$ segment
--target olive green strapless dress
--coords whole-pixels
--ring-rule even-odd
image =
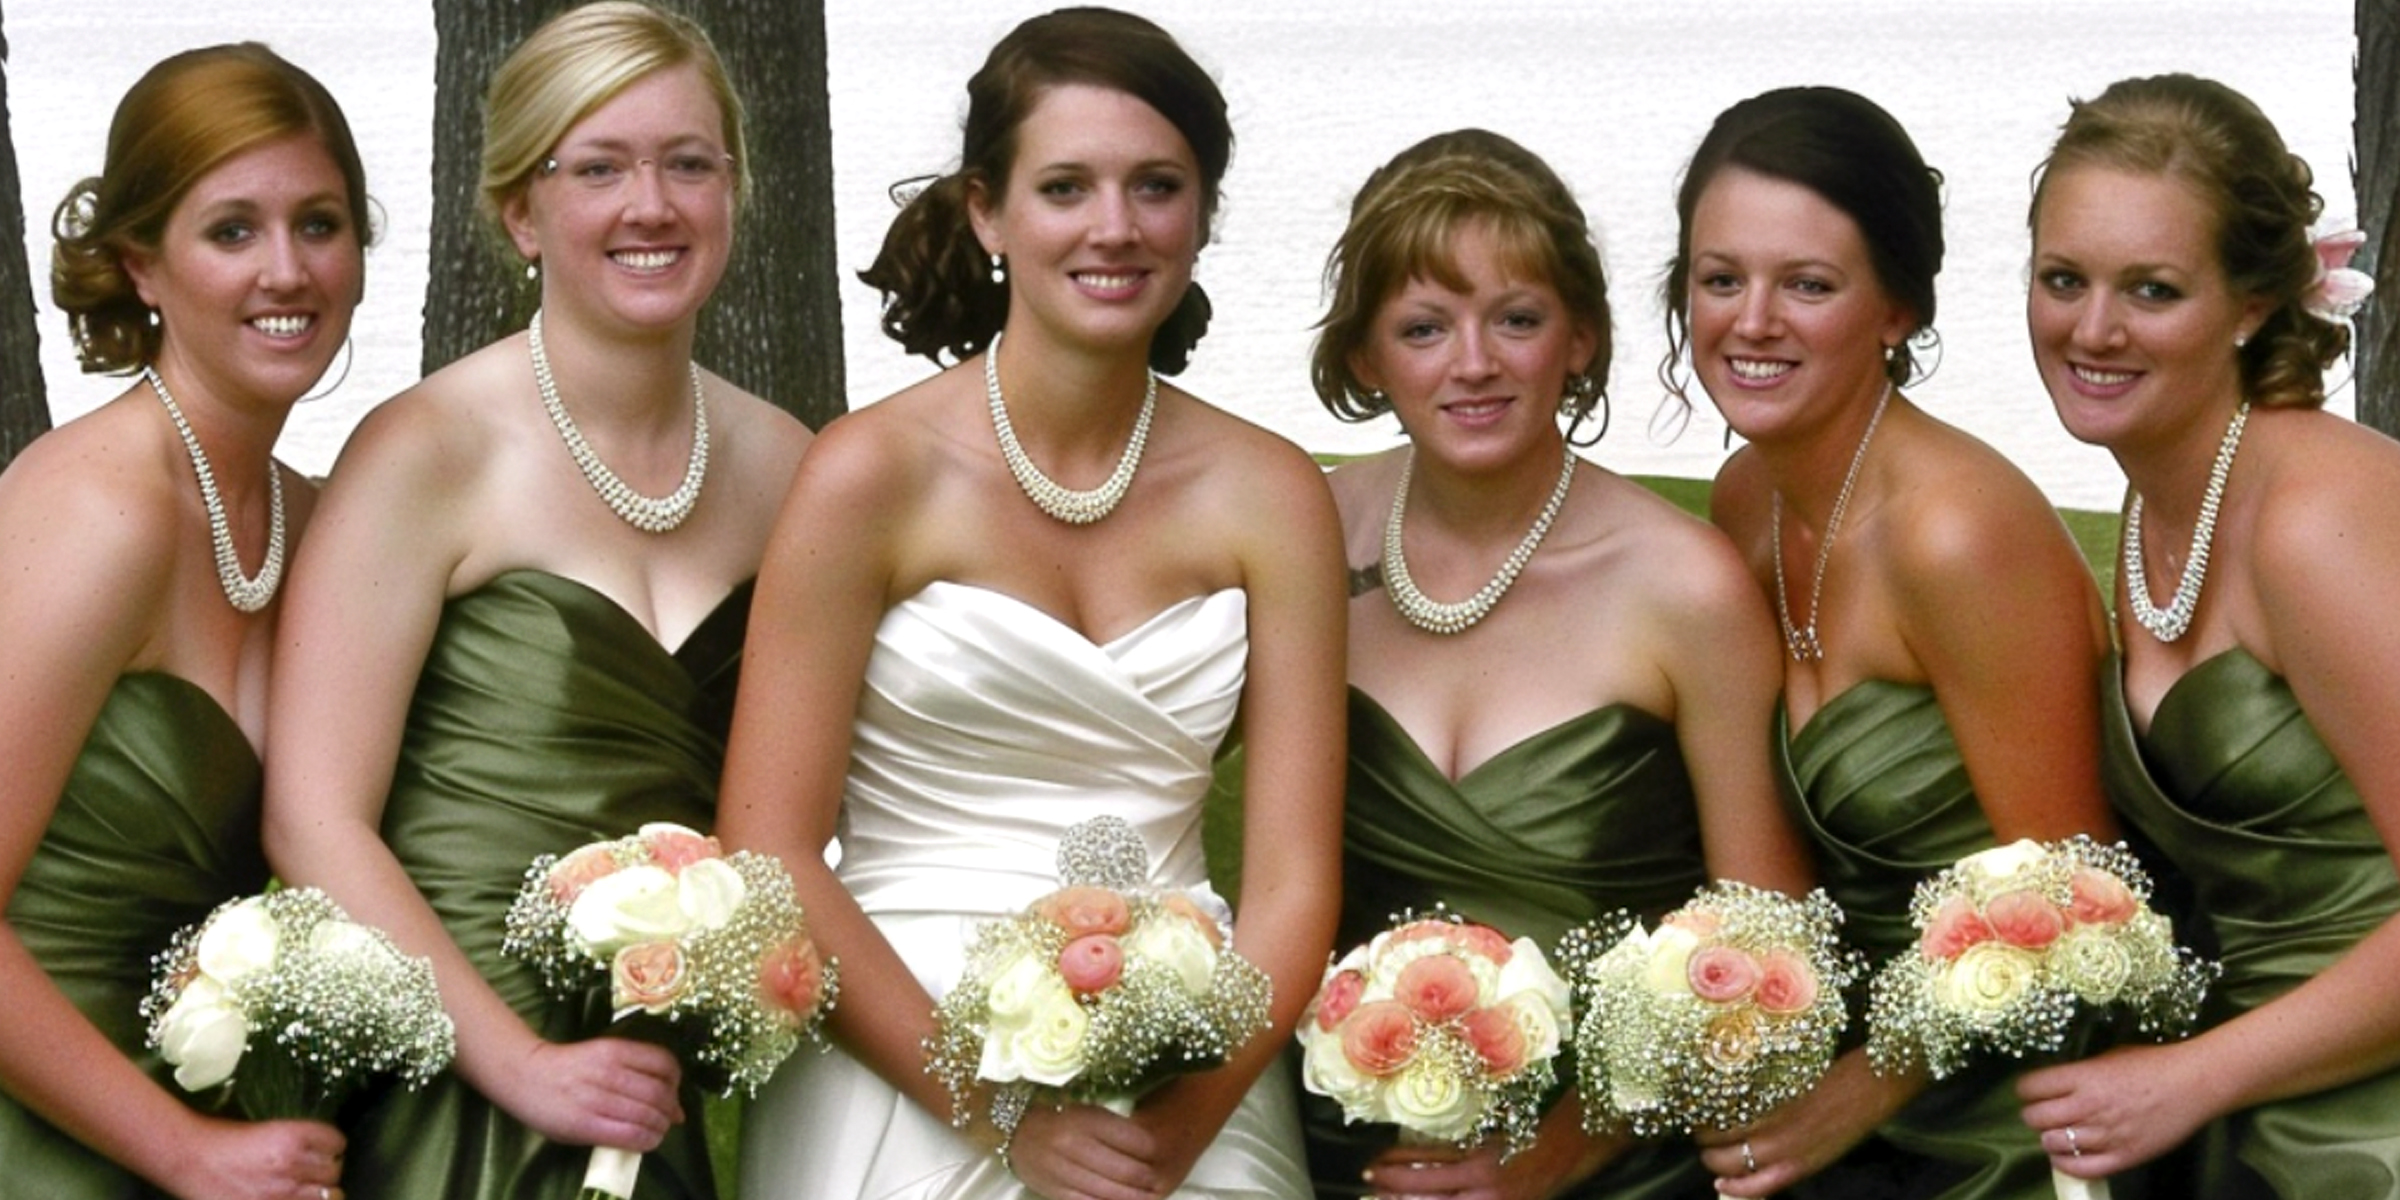
[[[232,896],[259,891],[267,880],[258,831],[261,772],[258,760],[240,728],[206,691],[171,674],[138,672],[118,679],[91,728],[43,837],[8,903],[6,919],[53,981],[100,1031],[171,1093],[184,1095],[156,1053],[146,1049],[138,1005],[150,986],[151,956],[164,949],[174,934]],[[110,1200],[164,1195],[0,1094],[0,1200]]]
[[[1439,901],[1467,918],[1552,948],[1567,929],[1622,908],[1653,919],[1686,901],[1706,880],[1693,788],[1670,723],[1634,707],[1611,704],[1526,737],[1452,783],[1375,700],[1353,687],[1349,699],[1349,760],[1344,832],[1344,900],[1336,953],[1371,939],[1402,909],[1429,911]],[[1626,1200],[1713,1195],[1710,1180],[1690,1142],[1678,1139],[1639,1147],[1566,1196]],[[1302,1099],[1312,1174],[1320,1196],[1361,1196],[1360,1170],[1394,1141],[1390,1126],[1344,1125],[1337,1104],[1306,1094]]]
[[[1867,679],[1828,701],[1794,737],[1779,710],[1775,739],[1788,808],[1813,845],[1822,885],[1845,912],[1844,939],[1879,964],[1916,943],[1907,908],[1917,883],[1994,842],[1994,834],[1969,781],[1959,750],[1930,688]],[[2050,1169],[2035,1134],[2022,1123],[2012,1084],[2018,1064],[2005,1060],[1975,1066],[1932,1086],[1844,1158],[1789,1193],[1828,1200],[2054,1200]],[[1854,1026],[1845,1044],[1864,1039],[1862,1006],[1853,1004]]]
[[[2257,1008],[2316,974],[2400,910],[2400,877],[2357,792],[2309,723],[2286,682],[2238,646],[2200,663],[2175,682],[2161,699],[2146,738],[2135,735],[2123,694],[2121,670],[2110,670],[2104,698],[2106,780],[2111,801],[2190,882],[2199,930],[2226,969],[2208,1002],[2203,1024],[2212,1025]],[[2400,1198],[2400,1070],[2329,1090],[2260,1106],[2210,1124],[2195,1141],[2193,1195],[2211,1200]]]
[[[547,1040],[566,1043],[599,1035],[609,1026],[604,996],[580,1005],[551,1000],[533,969],[501,954],[504,916],[531,860],[662,820],[710,829],[751,590],[737,587],[672,655],[614,601],[582,584],[546,573],[519,569],[446,603],[412,702],[382,827],[386,840],[459,946],[517,1012]],[[449,1072],[418,1090],[384,1088],[350,1120],[345,1186],[353,1200],[572,1200],[591,1151],[544,1140]],[[642,1161],[639,1200],[714,1197],[698,1091],[686,1079],[684,1123]]]

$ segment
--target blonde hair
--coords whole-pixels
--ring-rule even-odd
[[[495,72],[486,95],[484,141],[480,164],[478,208],[504,245],[508,244],[502,214],[571,127],[634,83],[654,73],[688,65],[696,68],[722,113],[724,149],[733,157],[737,204],[748,197],[751,180],[743,130],[744,110],[718,53],[704,29],[689,18],[634,0],[602,0],[561,13],[530,34]]]

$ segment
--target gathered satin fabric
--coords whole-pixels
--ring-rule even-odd
[[[1994,842],[1994,833],[1970,784],[1960,752],[1930,688],[1868,679],[1830,699],[1795,736],[1780,710],[1773,741],[1788,810],[1812,843],[1821,883],[1846,914],[1843,937],[1877,966],[1916,945],[1907,907],[1918,883]],[[1847,1200],[1873,1196],[1905,1200],[2054,1200],[2050,1169],[2035,1133],[2022,1122],[2013,1083],[2023,1064],[1998,1057],[1970,1067],[1926,1089],[1844,1158],[1788,1192],[1795,1197]],[[1863,1005],[1854,1004],[1849,1046],[1864,1040]],[[2119,1182],[2120,1199],[2131,1196],[2138,1180]]]
[[[1671,723],[1622,703],[1598,708],[1526,737],[1452,782],[1375,699],[1353,687],[1350,692],[1348,785],[1344,824],[1344,901],[1336,954],[1374,938],[1400,912],[1430,913],[1436,905],[1552,951],[1567,930],[1623,908],[1651,922],[1688,899],[1705,880],[1695,797]],[[1708,1196],[1711,1180],[1688,1139],[1638,1146],[1560,1199]],[[1365,1196],[1360,1170],[1395,1141],[1394,1126],[1344,1124],[1338,1104],[1307,1094],[1302,1103],[1318,1196]],[[1561,1083],[1572,1080],[1572,1056],[1561,1059]]]
[[[673,654],[610,598],[575,581],[533,570],[510,571],[445,605],[411,704],[382,828],[387,843],[461,949],[520,1017],[549,1042],[572,1042],[603,1034],[611,1023],[604,992],[581,1003],[552,999],[532,968],[501,953],[505,914],[535,857],[630,833],[652,820],[710,829],[750,595],[747,582],[731,593]],[[350,1119],[344,1187],[351,1200],[573,1200],[591,1150],[549,1142],[485,1099],[451,1071],[416,1092],[387,1086]],[[643,1159],[637,1194],[644,1200],[715,1200],[702,1123],[702,1094],[687,1071],[683,1099],[686,1121]]]
[[[1096,644],[1042,611],[997,591],[938,581],[888,611],[878,628],[861,695],[839,833],[839,876],[923,987],[937,1000],[958,981],[968,946],[984,921],[1016,914],[1057,886],[1060,837],[1077,822],[1110,814],[1128,822],[1148,846],[1153,887],[1196,891],[1215,910],[1225,907],[1208,888],[1199,827],[1213,754],[1232,722],[1246,674],[1248,600],[1238,588],[1187,598],[1106,644]],[[993,1156],[839,1050],[795,1057],[752,1104],[744,1126],[743,1200],[1016,1200],[1032,1196]],[[1296,1117],[1286,1080],[1271,1071],[1250,1092],[1175,1196],[1250,1200],[1306,1196]],[[845,992],[842,1004],[878,1002]]]
[[[2206,1005],[2203,1024],[2212,1026],[2265,1004],[2317,974],[2400,910],[2400,876],[2356,789],[2311,726],[2287,683],[2238,646],[2195,665],[2162,696],[2146,738],[2134,733],[2118,669],[2111,669],[2104,697],[2105,767],[2110,800],[2190,885],[2189,929],[2225,968]],[[2245,1110],[2206,1126],[2192,1147],[2190,1194],[2207,1200],[2400,1198],[2400,1071],[2389,1071],[2350,1084]]]
[[[34,958],[74,1005],[123,1053],[174,1095],[187,1097],[156,1052],[147,1048],[138,1006],[151,985],[151,956],[165,950],[175,931],[199,921],[223,900],[261,890],[267,877],[259,842],[260,763],[241,730],[205,690],[171,674],[145,672],[125,675],[114,683],[72,767],[54,813],[10,899],[5,917]],[[164,1195],[0,1093],[0,1200],[130,1200]]]

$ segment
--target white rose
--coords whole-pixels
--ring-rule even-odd
[[[1506,1002],[1529,994],[1562,1015],[1569,1009],[1570,993],[1568,984],[1555,970],[1531,938],[1519,938],[1512,945],[1512,958],[1499,972],[1494,990],[1497,999]]]
[[[1527,1039],[1526,1062],[1531,1063],[1555,1057],[1561,1049],[1563,1038],[1562,1025],[1570,1016],[1569,1006],[1562,1000],[1554,1005],[1547,997],[1534,994],[1521,994],[1502,1001]]]
[[[1962,859],[1959,864],[1962,872],[1979,874],[1994,882],[2004,881],[2041,862],[2047,853],[2040,844],[2026,838],[1984,850]]]
[[[191,980],[161,1020],[158,1041],[164,1060],[175,1067],[175,1079],[186,1091],[199,1092],[217,1086],[231,1077],[245,1050],[250,1031],[247,1021],[231,1003],[224,989],[204,975]]]
[[[1338,1029],[1332,1032],[1318,1031],[1310,1021],[1299,1036],[1303,1046],[1303,1085],[1310,1092],[1333,1099],[1343,1108],[1346,1118],[1353,1120],[1373,1119],[1374,1081],[1357,1070],[1343,1053]]]
[[[1936,965],[1934,977],[1935,999],[1942,1007],[1980,1022],[1996,1016],[2017,1002],[2034,983],[2040,971],[2038,959],[2030,952],[1995,941],[1972,946],[1949,964]]]
[[[1175,972],[1187,993],[1196,996],[1207,995],[1217,963],[1217,949],[1192,921],[1170,913],[1160,913],[1137,925],[1121,942],[1129,958],[1163,966]]]
[[[1689,961],[1700,945],[1700,936],[1679,925],[1667,924],[1649,935],[1649,959],[1642,978],[1645,988],[1661,996],[1690,995],[1688,972]]]
[[[264,897],[250,897],[219,912],[202,933],[197,944],[197,959],[201,971],[228,985],[272,968],[277,956],[278,932],[266,908]]]
[[[676,878],[679,908],[692,927],[703,930],[715,930],[725,925],[746,897],[747,885],[737,870],[724,859],[711,858],[687,864]]]
[[[571,936],[598,958],[608,959],[628,944],[676,939],[691,926],[681,908],[676,877],[658,866],[632,866],[592,882],[569,908],[568,923]]]
[[[2056,978],[2080,998],[2090,1004],[2110,1004],[2120,997],[2131,977],[2134,965],[2132,957],[2110,930],[2091,926],[2077,926],[2070,929],[2049,949],[2049,961]]]
[[[987,1040],[987,1063],[993,1042],[1005,1042],[1005,1057],[1015,1065],[1020,1079],[1060,1087],[1072,1082],[1085,1066],[1084,1049],[1089,1017],[1063,982],[1054,981],[1037,995],[1031,1020],[1024,1027]],[[986,1071],[986,1078],[1001,1078]]]
[[[1459,1075],[1436,1060],[1438,1056],[1422,1055],[1389,1082],[1385,1100],[1396,1123],[1435,1140],[1455,1141],[1471,1133],[1482,1112],[1481,1093],[1465,1086]]]
[[[317,956],[334,959],[361,959],[385,957],[385,945],[372,930],[348,920],[330,919],[321,922],[311,931],[308,949]]]
[[[994,975],[986,987],[986,1006],[993,1027],[1019,1028],[1030,1022],[1043,989],[1051,985],[1064,986],[1053,971],[1029,954],[1019,954]]]

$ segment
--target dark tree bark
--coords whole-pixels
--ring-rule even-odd
[[[755,183],[752,199],[741,215],[732,264],[700,322],[696,355],[718,373],[819,427],[845,410],[838,290],[834,253],[827,62],[822,0],[684,0],[679,6],[709,30],[747,107],[748,167]],[[423,369],[429,372],[525,324],[536,295],[510,257],[498,254],[474,206],[481,140],[482,94],[491,73],[523,37],[569,0],[497,5],[486,0],[434,0],[437,35],[433,219]]]
[[[2359,421],[2388,434],[2400,436],[2400,223],[2394,208],[2400,203],[2400,6],[2389,0],[2356,0],[2358,47],[2355,76],[2357,151],[2353,174],[2361,228],[2369,237],[2355,266],[2375,276],[2378,293],[2355,320],[2355,383]]]
[[[51,426],[39,354],[32,279],[25,249],[25,221],[21,182],[9,127],[5,68],[0,70],[0,467],[4,467],[24,446]],[[0,64],[5,64],[8,54],[4,31],[0,33]]]

